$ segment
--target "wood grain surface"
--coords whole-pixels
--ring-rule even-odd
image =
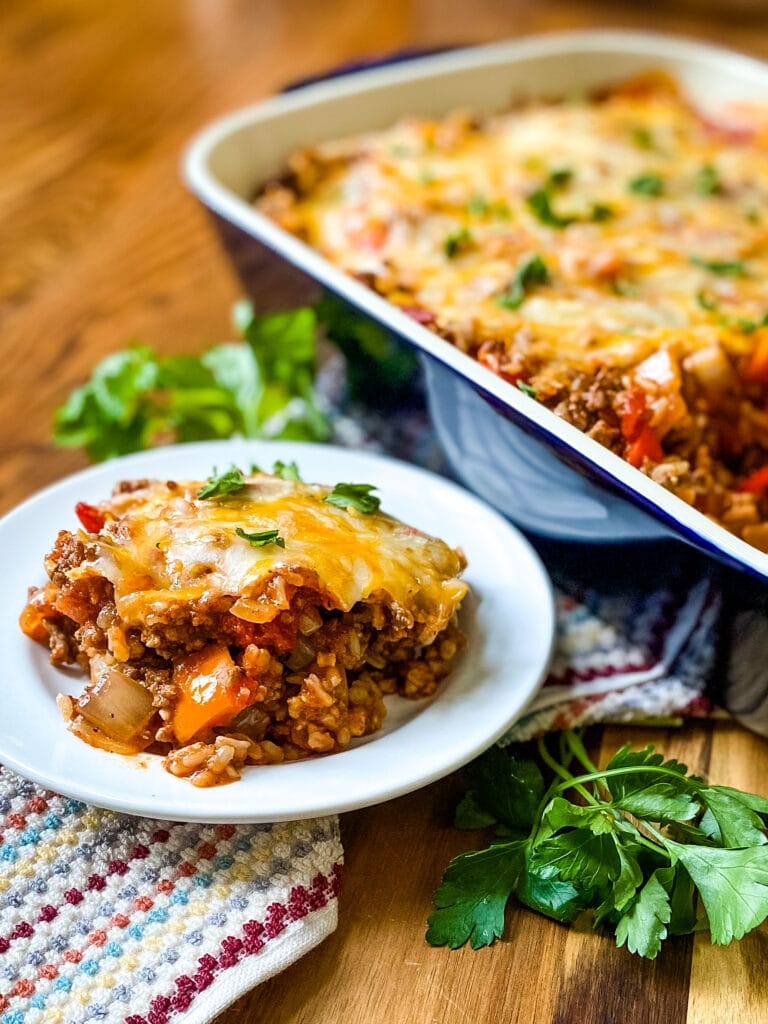
[[[646,27],[706,38],[768,56],[768,17],[764,3],[602,3],[597,0],[393,0],[380,4],[365,0],[162,0],[156,3],[114,0],[4,0],[0,10],[0,334],[4,386],[0,390],[0,513],[41,486],[85,464],[79,453],[54,449],[49,435],[53,410],[103,355],[138,337],[166,352],[196,350],[229,334],[229,308],[239,289],[204,216],[179,182],[178,159],[186,139],[210,118],[275,91],[283,84],[348,60],[404,47],[479,42],[531,32],[589,25]],[[675,940],[654,963],[641,962],[600,937],[565,928],[526,911],[511,909],[504,941],[482,951],[430,949],[422,939],[431,896],[450,857],[471,845],[472,838],[449,827],[461,780],[455,776],[410,796],[342,818],[347,870],[338,930],[320,948],[222,1014],[218,1023],[319,1024],[502,1024],[763,1024],[768,1019],[767,928],[726,949],[712,948],[705,937]],[[768,744],[728,722],[654,735],[634,729],[605,729],[601,742],[607,755],[626,739],[651,740],[717,781],[768,794]]]

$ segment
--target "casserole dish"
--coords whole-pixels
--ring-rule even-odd
[[[706,45],[648,34],[616,32],[582,32],[528,39],[427,58],[318,85],[252,107],[215,122],[194,141],[185,158],[184,171],[188,184],[215,216],[240,273],[260,305],[305,301],[324,287],[418,349],[425,359],[429,398],[439,436],[455,471],[467,484],[525,528],[561,538],[604,542],[655,539],[673,534],[726,563],[761,579],[768,575],[768,556],[746,544],[629,466],[619,458],[370,291],[253,209],[251,203],[259,187],[282,168],[290,152],[305,144],[385,128],[405,116],[441,116],[459,107],[483,114],[530,97],[553,98],[591,90],[649,71],[668,71],[701,109],[713,111],[730,100],[768,100],[768,69],[755,60]]]

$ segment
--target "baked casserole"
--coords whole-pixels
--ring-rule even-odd
[[[277,464],[275,474],[255,470],[247,476],[234,467],[206,482],[142,480],[121,483],[107,502],[77,506],[83,530],[60,532],[45,564],[50,582],[32,590],[20,622],[25,634],[49,647],[53,664],[79,663],[91,677],[79,699],[61,695],[58,703],[73,732],[89,743],[124,754],[148,750],[164,753],[166,768],[203,786],[235,780],[244,764],[272,764],[345,749],[352,739],[378,730],[386,712],[383,695],[396,693],[411,698],[430,696],[447,673],[463,641],[455,616],[468,587],[459,578],[465,564],[462,553],[382,512],[370,485],[337,484],[333,489],[301,482],[294,464]]]
[[[255,204],[267,216],[501,377],[605,445],[648,476],[757,548],[768,547],[768,107],[736,105],[716,117],[696,109],[668,76],[653,73],[590,96],[521,105],[506,113],[480,118],[460,111],[441,120],[409,119],[388,130],[304,148],[290,156],[284,173],[263,188]]]

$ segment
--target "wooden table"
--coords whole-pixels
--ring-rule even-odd
[[[85,464],[80,453],[56,451],[49,436],[52,411],[103,354],[139,336],[166,352],[192,350],[228,335],[229,308],[239,290],[200,210],[178,182],[179,149],[195,129],[214,116],[344,60],[408,46],[483,41],[534,31],[589,25],[625,25],[686,32],[768,56],[768,18],[727,14],[721,19],[693,0],[649,14],[648,5],[559,0],[420,0],[355,0],[252,2],[241,0],[167,0],[154,4],[122,0],[6,0],[0,9],[0,318],[4,386],[0,395],[0,512],[61,475]],[[768,985],[765,980],[768,927],[727,949],[712,949],[705,937],[677,940],[653,963],[640,962],[604,938],[566,929],[526,911],[511,911],[505,941],[479,952],[430,949],[422,940],[431,895],[447,862],[473,840],[449,827],[459,781],[453,777],[398,801],[343,817],[342,828],[347,864],[338,931],[312,954],[246,997],[219,1019],[232,1024],[261,1020],[274,1024],[461,1024],[468,1021],[533,1024],[657,1024],[757,1024],[768,1019]],[[768,744],[727,723],[653,734],[606,728],[602,742],[607,754],[627,738],[657,740],[664,750],[722,783],[768,792]]]

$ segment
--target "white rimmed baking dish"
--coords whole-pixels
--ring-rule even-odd
[[[734,567],[760,578],[768,578],[768,555],[752,548],[656,484],[613,454],[382,299],[256,211],[251,202],[260,185],[280,171],[290,151],[313,142],[386,127],[405,115],[442,115],[459,107],[480,112],[501,109],[511,101],[529,96],[555,97],[602,86],[652,68],[670,71],[701,107],[715,109],[731,99],[768,100],[768,67],[757,60],[709,45],[655,34],[615,31],[584,31],[528,38],[428,57],[334,79],[270,99],[219,119],[198,135],[187,150],[182,168],[186,182],[214,216],[228,250],[248,288],[263,306],[305,301],[326,289],[415,347],[424,357],[429,399],[437,431],[453,467],[466,484],[524,527],[559,538],[605,542],[678,537]]]

